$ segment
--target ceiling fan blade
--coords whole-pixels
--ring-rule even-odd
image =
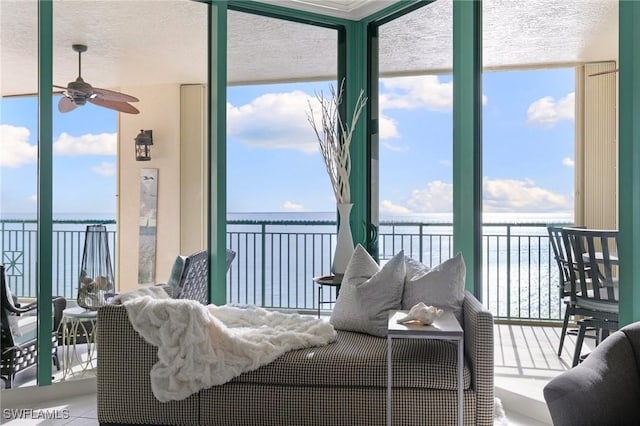
[[[51,85],[55,88],[62,89],[66,91],[67,89],[67,87],[56,85]]]
[[[105,89],[93,87],[93,92],[98,98],[109,101],[128,102],[138,102],[139,100],[138,98],[122,93]]]
[[[589,75],[589,77],[597,76],[602,75],[613,73],[619,72],[618,71],[618,69],[613,69],[615,70],[611,70],[594,73]]]
[[[65,96],[63,96],[60,100],[58,104],[58,108],[61,113],[65,113],[74,110],[77,106],[71,99]]]
[[[120,112],[132,114],[138,114],[139,110],[129,104],[125,102],[114,101],[96,98],[89,98],[88,101],[96,105],[104,107],[115,110]]]

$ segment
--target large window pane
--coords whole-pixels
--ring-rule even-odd
[[[238,71],[229,74],[228,105],[227,186],[228,232],[228,246],[238,254],[230,270],[227,297],[230,302],[248,303],[272,307],[316,309],[318,300],[312,277],[331,273],[332,247],[335,243],[336,203],[315,134],[307,118],[309,103],[316,104],[316,94],[329,95],[331,85],[336,86],[337,58],[337,34],[335,30],[272,18],[229,11],[229,69]],[[268,79],[272,82],[257,81],[252,71],[258,67],[261,80]]]
[[[453,105],[452,74],[452,3],[448,1],[437,1],[381,26],[379,32],[380,57],[379,154],[379,203],[381,225],[379,235],[380,258],[389,258],[403,248],[406,254],[423,261],[428,265],[436,265],[451,256],[452,244],[452,145],[452,109]],[[409,38],[398,34],[412,34]]]

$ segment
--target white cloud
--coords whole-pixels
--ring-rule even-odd
[[[406,205],[412,212],[416,213],[431,212],[438,213],[451,212],[453,204],[453,184],[435,180],[427,183],[426,187],[421,189],[414,189],[411,193]]]
[[[405,152],[409,150],[409,147],[405,145],[400,145],[394,144],[388,141],[383,141],[382,144],[383,147],[391,151],[398,152]]]
[[[452,161],[450,160],[439,160],[438,163],[443,166],[448,167],[452,167]]]
[[[549,211],[568,210],[572,207],[570,198],[538,186],[533,180],[499,179],[484,178],[484,210],[490,212],[512,211],[529,212],[538,212]]]
[[[37,146],[29,144],[30,131],[25,127],[20,127],[4,124],[0,125],[0,167],[6,167],[17,168],[27,164],[32,163],[37,161]]]
[[[571,158],[567,157],[562,160],[562,163],[564,166],[572,168],[575,167],[575,161]]]
[[[32,195],[27,198],[28,200],[29,201],[35,203],[37,202],[37,194],[34,194]]]
[[[398,125],[397,121],[385,115],[381,111],[379,118],[379,139],[386,139],[397,138],[401,136],[398,130]]]
[[[289,201],[285,201],[285,202],[282,207],[285,210],[290,211],[301,212],[305,210],[303,205]]]
[[[484,191],[483,210],[489,212],[540,212],[564,210],[571,210],[573,199],[538,186],[531,180],[503,179],[496,179],[484,178]],[[380,203],[380,212],[392,215],[403,215],[429,213],[448,213],[452,211],[453,205],[453,184],[436,180],[427,183],[424,188],[412,190],[405,203],[399,203],[389,200],[385,200]]]
[[[453,107],[453,82],[441,82],[439,76],[428,75],[424,76],[417,76],[390,78],[381,79],[382,86],[379,101],[380,108],[379,127],[380,139],[399,138],[400,134],[397,121],[384,114],[386,110],[396,109],[407,110],[421,108],[426,108],[433,111],[451,112]],[[484,94],[482,100],[484,106],[489,101]]]
[[[230,137],[235,137],[241,142],[250,146],[265,148],[286,149],[295,149],[309,154],[318,152],[318,143],[314,132],[307,119],[307,114],[310,100],[316,111],[317,120],[319,124],[319,106],[315,97],[300,91],[294,91],[287,93],[276,93],[266,94],[254,99],[250,103],[237,107],[229,103],[227,105],[228,133]]]
[[[556,101],[552,96],[547,96],[537,100],[530,105],[527,111],[527,118],[526,123],[531,126],[535,126],[550,127],[562,120],[574,120],[575,114],[575,93],[573,92]]]
[[[379,101],[381,110],[390,109],[413,109],[424,107],[436,111],[451,111],[453,104],[453,85],[452,81],[445,83],[440,81],[438,76],[430,75],[420,76],[389,78],[381,79],[384,92],[380,94]]]
[[[113,176],[116,174],[116,168],[115,163],[111,162],[102,162],[98,165],[96,165],[91,168],[92,171],[100,175],[108,177]]]
[[[380,212],[384,214],[391,215],[407,215],[412,213],[411,210],[404,206],[398,205],[389,200],[383,200],[380,204]]]
[[[3,124],[0,128],[0,166],[16,168],[37,161],[37,146],[29,144],[30,131],[26,128]],[[75,137],[63,132],[55,142],[53,146],[53,154],[68,156],[91,155],[117,155],[117,133],[87,134]]]
[[[117,155],[117,133],[86,134],[79,136],[72,136],[64,131],[53,144],[54,154],[68,156],[93,155]]]

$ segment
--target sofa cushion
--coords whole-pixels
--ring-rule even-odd
[[[336,342],[325,346],[291,351],[281,356],[271,363],[233,379],[234,382],[260,383],[275,385],[308,386],[387,387],[387,339],[346,331],[338,331]],[[441,340],[411,339],[393,339],[392,353],[393,367],[393,387],[456,390],[457,386],[457,348],[455,344]],[[470,385],[470,370],[465,360],[464,371],[464,388],[468,389]]]
[[[389,261],[381,269],[362,246],[358,244],[347,266],[338,298],[331,316],[330,322],[337,329],[360,332],[382,337],[387,335],[388,310],[400,309],[404,283],[405,269],[404,252],[400,252]]]
[[[462,306],[464,298],[464,287],[466,270],[464,260],[461,253],[433,268],[430,268],[412,259],[406,261],[407,268],[401,309],[408,310],[416,304],[420,302],[453,312],[457,319],[462,325]]]

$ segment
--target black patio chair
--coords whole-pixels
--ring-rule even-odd
[[[21,316],[37,309],[37,301],[23,307],[16,303],[6,281],[4,265],[0,265],[0,287],[1,293],[0,297],[1,305],[0,311],[1,347],[0,377],[5,383],[5,388],[11,388],[13,379],[17,373],[37,364],[37,329],[34,327],[29,330],[22,332],[19,327],[19,320]],[[53,309],[53,326],[51,334],[52,350],[52,360],[58,370],[60,370],[60,363],[57,349],[58,345],[57,331],[61,321],[63,312],[66,306],[66,300],[62,297],[57,296],[52,299]]]
[[[619,291],[617,247],[618,231],[569,228],[563,228],[562,233],[569,264],[576,263],[576,268],[569,270],[572,290],[573,309],[574,315],[583,315],[585,319],[578,321],[579,329],[573,361],[573,366],[577,365],[581,360],[580,354],[587,327],[593,327],[596,331],[596,346],[611,332],[618,330]]]
[[[555,260],[558,267],[559,285],[559,294],[560,300],[565,304],[565,310],[558,351],[558,356],[562,356],[562,351],[565,338],[567,334],[577,334],[575,330],[569,331],[568,326],[570,318],[575,315],[575,306],[573,298],[571,296],[571,282],[570,269],[575,269],[578,265],[569,263],[564,242],[562,236],[562,227],[550,225],[547,227],[550,244],[552,248]],[[576,291],[580,292],[580,285],[576,285]]]
[[[173,297],[177,299],[189,299],[198,301],[206,306],[209,302],[208,275],[208,253],[205,249],[187,256],[184,260],[184,266],[182,270],[178,284],[173,290]],[[232,262],[237,254],[234,251],[227,249],[226,256],[226,270],[228,271]]]

